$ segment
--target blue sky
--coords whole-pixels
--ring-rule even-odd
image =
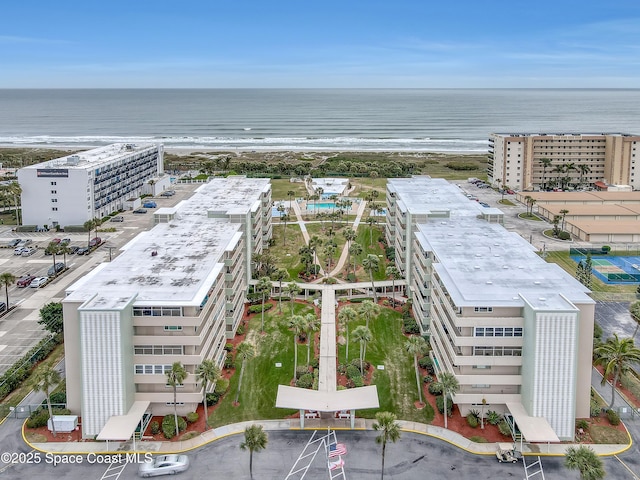
[[[337,87],[441,88],[446,87],[565,87],[640,88],[640,2],[636,0],[564,0],[527,2],[520,0],[437,1],[433,0],[334,0],[312,1],[267,0],[149,1],[144,0],[74,1],[20,1],[6,2],[2,7],[3,27],[0,33],[0,88],[71,88],[134,87],[138,88]]]

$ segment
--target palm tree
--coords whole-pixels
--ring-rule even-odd
[[[635,337],[637,333],[640,326],[640,301],[636,301],[630,305],[629,310],[630,314],[632,318],[636,323],[636,327],[633,334],[632,339],[635,339]],[[7,304],[8,306],[8,301]]]
[[[367,328],[369,327],[369,323],[372,318],[380,313],[380,306],[376,303],[375,303],[370,300],[363,301],[358,309],[358,313],[365,318]]]
[[[369,225],[370,229],[370,246],[372,246],[373,242],[372,238],[373,234],[373,226],[377,224],[378,222],[376,218],[372,216],[371,216],[366,219],[366,223]]]
[[[328,261],[326,275],[330,272],[332,267],[333,257],[335,254],[336,250],[336,246],[332,243],[331,242],[327,242],[324,247],[323,250],[323,255],[325,256],[327,263]]]
[[[5,273],[0,274],[0,285],[4,285],[5,290],[6,304],[6,310],[9,311],[9,302],[8,287],[16,282],[16,277],[12,273],[8,272],[3,272]]]
[[[280,221],[284,223],[283,234],[283,246],[286,245],[286,230],[287,222],[289,222],[291,218],[289,214],[285,213],[280,216]]]
[[[59,253],[60,249],[60,245],[54,242],[50,242],[48,246],[45,249],[45,254],[52,255],[53,265],[54,277],[57,277],[56,260],[56,255]]]
[[[581,479],[586,480],[602,480],[606,475],[601,458],[597,455],[593,449],[585,445],[581,445],[576,447],[569,447],[566,452],[565,465],[567,469],[579,471]]]
[[[315,264],[319,263],[317,259],[317,251],[320,246],[322,246],[322,241],[319,236],[315,235],[314,236],[310,238],[308,245],[308,246],[312,253],[313,257],[313,263]]]
[[[292,207],[292,199],[295,195],[295,193],[293,190],[289,190],[288,192],[287,190],[287,195],[289,199],[290,204],[289,209],[290,211]]]
[[[378,270],[379,266],[379,259],[376,255],[368,254],[366,258],[363,259],[362,263],[364,270],[368,272],[370,279],[372,287],[374,302],[377,302],[377,296],[373,276],[373,272]]]
[[[562,225],[561,230],[564,231],[565,229],[565,218],[567,213],[569,213],[569,210],[565,209],[561,209],[559,213],[562,215]]]
[[[405,343],[405,350],[414,357],[414,366],[416,377],[417,386],[419,395],[419,401],[422,405],[422,392],[420,376],[419,371],[418,360],[418,356],[421,356],[427,353],[428,349],[428,345],[426,341],[423,337],[419,336],[410,336]]]
[[[212,359],[206,359],[197,367],[196,372],[197,378],[201,381],[203,388],[203,403],[206,422],[206,426],[209,426],[207,407],[207,392],[209,384],[213,384],[215,390],[215,384],[223,377],[220,369]]]
[[[364,376],[363,364],[366,353],[366,349],[367,343],[371,341],[373,337],[370,329],[365,326],[361,325],[356,327],[352,333],[354,340],[360,342],[360,366],[361,374]]]
[[[34,372],[33,379],[34,385],[33,389],[37,392],[42,391],[45,393],[49,415],[52,425],[52,432],[55,438],[56,434],[55,425],[53,421],[53,416],[50,395],[54,387],[61,382],[61,378],[60,373],[51,366],[46,366]]]
[[[66,254],[72,253],[71,252],[67,243],[63,244],[58,244],[58,254],[63,254],[63,260],[66,267]]]
[[[620,339],[616,333],[612,338],[610,338],[604,343],[595,349],[595,353],[599,356],[594,363],[604,366],[604,373],[602,381],[603,386],[606,382],[607,378],[613,375],[612,390],[612,396],[609,408],[613,407],[615,399],[615,388],[621,375],[629,371],[633,363],[640,362],[640,349],[635,346],[633,338],[626,338]]]
[[[572,171],[576,171],[577,169],[575,163],[571,162],[564,165],[564,169],[567,174]],[[569,181],[572,178],[567,175],[565,178],[566,185],[569,186]]]
[[[357,256],[361,255],[364,251],[362,245],[358,244],[360,243],[352,243],[348,250],[349,254],[353,259],[353,264],[354,278],[356,274],[356,264]]]
[[[13,196],[15,209],[16,225],[21,225],[21,219],[20,212],[18,208],[18,198],[20,198],[22,191],[20,184],[16,181],[10,183],[7,189],[8,194]]]
[[[397,418],[395,414],[390,412],[378,412],[376,415],[376,421],[373,425],[374,430],[379,431],[380,435],[376,437],[376,443],[382,444],[382,459],[381,480],[384,478],[384,469],[386,445],[388,441],[395,442],[400,439],[400,425],[396,420]]]
[[[253,345],[245,341],[245,342],[240,343],[236,349],[236,360],[239,358],[241,361],[241,368],[238,386],[235,401],[236,405],[238,402],[244,372],[245,364],[245,360],[255,357],[255,349]]]
[[[304,316],[298,315],[294,315],[289,319],[288,327],[293,330],[294,336],[293,335],[294,355],[294,381],[297,380],[297,364],[298,354],[297,341],[299,336],[306,328],[306,321]]]
[[[173,391],[174,417],[175,423],[176,435],[180,434],[179,433],[179,427],[177,411],[177,389],[178,385],[182,385],[188,375],[188,373],[183,365],[179,362],[173,362],[171,369],[166,372],[167,380],[167,384],[172,387]]]
[[[88,241],[87,248],[90,248],[91,236],[91,232],[96,225],[95,223],[95,219],[91,219],[84,222],[83,227],[87,230],[88,234]]]
[[[583,183],[583,176],[591,172],[591,170],[589,166],[585,164],[581,164],[577,166],[577,168],[580,173],[580,184],[582,187]]]
[[[452,395],[458,392],[460,387],[457,379],[454,374],[447,372],[442,372],[440,376],[438,383],[442,390],[444,405],[444,426],[446,430],[448,428],[447,423],[448,416],[447,411],[447,396]]]
[[[543,190],[546,191],[546,169],[550,166],[552,162],[551,159],[547,158],[542,158],[541,157],[540,162],[542,165],[543,169],[542,182]]]
[[[386,268],[385,273],[388,278],[391,278],[392,282],[392,305],[395,305],[395,280],[399,279],[401,278],[401,274],[398,268],[392,265]]]
[[[245,428],[244,435],[244,441],[240,445],[241,450],[249,450],[250,454],[249,463],[251,480],[253,479],[252,470],[253,451],[258,452],[266,448],[268,441],[268,436],[261,425],[254,425]]]
[[[305,315],[305,319],[307,335],[307,368],[310,363],[310,354],[311,340],[313,333],[319,331],[321,326],[319,318],[313,313],[309,313]]]
[[[357,238],[357,233],[351,228],[347,228],[349,229],[344,230],[343,235],[345,238],[349,247],[351,246],[351,242]]]
[[[272,276],[272,280],[279,282],[279,288],[278,293],[279,291],[278,303],[279,313],[282,314],[282,297],[283,291],[282,286],[282,282],[289,279],[289,274],[287,270],[283,268],[279,268]]]
[[[552,172],[558,174],[556,178],[556,184],[560,183],[560,186],[562,186],[561,177],[560,179],[561,176],[564,172],[565,171],[563,166],[561,165],[555,165],[552,170]]]
[[[339,321],[344,325],[346,332],[346,348],[345,363],[348,363],[349,337],[349,323],[356,319],[357,313],[352,307],[346,306],[339,311],[338,316]]]
[[[272,283],[269,277],[261,277],[255,287],[255,291],[261,294],[262,299],[261,320],[261,332],[264,332],[264,308],[266,299],[269,295],[271,291],[272,287]]]
[[[291,315],[293,315],[294,311],[294,300],[296,296],[300,293],[301,289],[298,285],[297,283],[293,282],[288,284],[285,288],[285,292],[289,298],[291,310]]]
[[[93,219],[93,220],[95,235],[96,238],[98,235],[98,227],[102,225],[102,219],[96,218]]]

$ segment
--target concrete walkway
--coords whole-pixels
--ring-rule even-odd
[[[341,271],[349,257],[349,247],[347,242],[344,247],[342,251],[341,255],[333,270],[329,274],[329,276],[335,276]],[[366,202],[361,202],[357,211],[356,218],[353,224],[352,229],[356,232],[362,217],[366,208]]]

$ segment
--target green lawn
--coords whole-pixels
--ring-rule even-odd
[[[286,245],[283,237],[285,231],[284,224],[280,223],[279,220],[274,219],[273,226],[273,235],[274,245],[267,250],[275,257],[278,268],[285,268],[289,273],[291,279],[295,280],[303,267],[300,261],[299,249],[305,244],[299,224],[287,224],[286,229]]]
[[[256,314],[250,319],[247,338],[256,348],[256,356],[246,361],[243,383],[238,406],[233,405],[239,381],[240,364],[231,379],[229,390],[218,407],[209,417],[210,424],[215,427],[243,421],[259,419],[277,419],[286,417],[296,411],[276,408],[275,404],[278,384],[289,385],[293,378],[294,366],[293,334],[286,325],[290,315],[290,303],[282,302],[283,314],[278,314],[277,304],[269,311],[265,313],[265,334],[260,334],[261,314]],[[295,313],[304,315],[313,312],[312,305],[295,303]],[[307,345],[298,345],[298,365],[306,364]],[[277,362],[282,363],[281,367],[274,366]]]
[[[288,203],[289,197],[286,192],[292,191],[295,192],[294,198],[306,198],[307,192],[303,182],[291,183],[288,178],[285,179],[271,179],[272,194],[272,198],[274,201],[281,200],[287,200],[286,205],[288,208]]]
[[[209,417],[211,425],[215,427],[248,420],[285,418],[296,411],[276,408],[275,403],[278,385],[289,385],[293,377],[294,363],[293,334],[286,326],[290,310],[289,302],[283,302],[283,316],[278,314],[277,305],[265,314],[265,334],[260,333],[260,314],[253,315],[249,323],[247,339],[256,346],[256,357],[247,360],[238,406],[233,405],[239,380],[240,366],[231,378],[229,390],[217,408]],[[380,316],[370,324],[374,340],[368,345],[366,359],[375,366],[384,364],[385,370],[375,370],[373,382],[378,388],[381,410],[393,411],[401,419],[430,423],[433,418],[433,411],[429,405],[420,411],[415,408],[414,403],[418,399],[412,358],[404,350],[405,337],[401,333],[401,315],[393,310],[383,308]],[[307,345],[298,345],[298,365],[306,364]],[[304,314],[314,311],[310,305],[295,303],[295,314]],[[358,343],[352,342],[350,346],[350,359],[358,358]],[[357,412],[359,417],[372,418],[377,410],[362,410]],[[339,362],[345,362],[345,347],[339,344]],[[363,322],[356,321],[350,327],[350,331]],[[282,367],[274,366],[278,361]]]
[[[382,308],[380,316],[368,325],[372,332],[373,340],[368,344],[365,360],[371,362],[375,369],[372,383],[377,386],[380,404],[380,409],[359,410],[357,416],[373,419],[377,411],[390,411],[395,413],[400,419],[425,423],[430,423],[433,419],[434,411],[428,403],[423,410],[417,410],[413,404],[418,400],[413,359],[404,349],[406,338],[401,332],[402,323],[401,314],[387,308]],[[359,344],[351,341],[349,348],[349,360],[359,359]],[[345,357],[346,349],[344,345],[338,345],[339,363],[345,363]],[[364,320],[358,320],[349,326],[350,333],[359,325],[364,325]],[[377,365],[383,365],[385,370],[378,370]],[[351,305],[357,310],[358,304]]]
[[[383,235],[382,230],[378,227],[369,227],[367,224],[361,223],[358,229],[355,242],[360,244],[363,248],[363,253],[357,257],[356,263],[359,268],[357,272],[357,277],[358,281],[369,281],[369,274],[362,269],[362,260],[369,254],[377,255],[379,259],[379,268],[374,274],[374,280],[378,281],[386,279],[385,271],[386,269],[386,260],[384,257],[384,250],[380,245],[378,238]]]

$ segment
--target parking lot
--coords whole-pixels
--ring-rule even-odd
[[[175,186],[176,195],[171,197],[159,196],[152,199],[158,206],[147,210],[147,214],[135,215],[130,210],[119,215],[123,217],[123,222],[106,222],[99,229],[108,229],[115,228],[114,232],[97,232],[103,243],[88,255],[69,254],[65,255],[56,255],[55,263],[64,262],[68,268],[39,288],[19,287],[17,283],[9,287],[8,291],[11,310],[0,316],[0,375],[4,372],[30,348],[46,335],[38,323],[40,308],[46,303],[64,298],[66,288],[101,263],[114,258],[120,253],[120,248],[142,231],[150,229],[153,225],[153,212],[158,208],[172,206],[193,193],[198,184],[188,184]],[[12,273],[18,280],[24,276],[48,277],[48,271],[53,265],[53,256],[43,253],[53,239],[70,239],[69,247],[87,247],[90,240],[96,236],[95,230],[89,233],[45,232],[13,232],[11,226],[0,226],[0,273],[7,272]],[[30,240],[28,248],[36,248],[29,256],[14,255],[15,248],[7,246],[15,239]],[[3,294],[0,301],[6,301]]]

